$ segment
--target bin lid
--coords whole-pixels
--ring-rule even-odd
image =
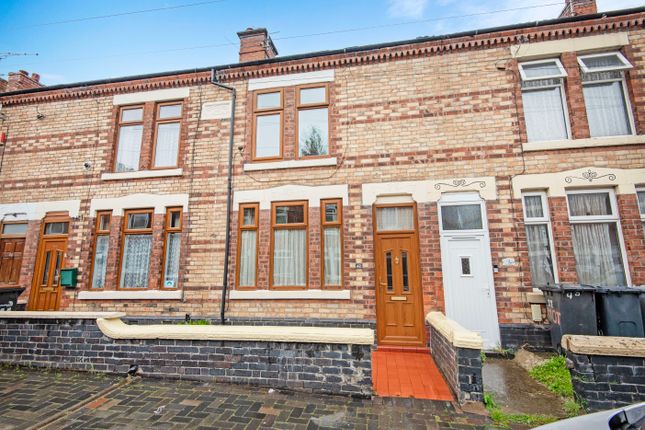
[[[644,289],[631,287],[622,286],[596,286],[596,292],[602,294],[642,294]]]
[[[595,287],[590,285],[580,284],[561,283],[557,284],[537,287],[543,291],[560,292],[575,292],[573,291],[582,292],[592,292],[597,291]]]

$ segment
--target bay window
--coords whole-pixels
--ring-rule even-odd
[[[298,153],[300,157],[324,156],[329,154],[328,139],[329,101],[327,85],[309,85],[297,88],[297,95],[298,117],[297,119]]]
[[[618,214],[616,200],[613,190],[586,190],[567,193],[569,217],[572,228],[573,245],[579,282],[585,284],[614,286],[621,285],[627,285],[626,265],[624,261],[623,247]]]
[[[239,210],[239,217],[238,240],[239,240],[238,253],[237,286],[243,288],[255,288],[257,285],[257,267],[258,245],[259,207],[258,203],[249,203],[247,204],[241,204]]]
[[[307,284],[307,220],[308,214],[306,201],[286,202],[272,203],[272,232],[271,287],[306,288]]]
[[[155,130],[155,139],[153,152],[154,168],[161,168],[176,167],[178,164],[178,158],[180,135],[182,108],[181,103],[172,102],[174,103],[162,103],[157,106]]]
[[[122,250],[121,260],[120,281],[119,286],[123,289],[144,289],[148,287],[148,283],[150,268],[150,261],[152,245],[152,225],[153,209],[147,210],[130,210],[125,212],[124,217],[124,225],[121,244]]]
[[[521,78],[522,98],[528,142],[568,139],[570,135],[565,95],[563,81],[567,74],[558,58],[521,63],[519,67]]]
[[[164,238],[165,244],[164,249],[163,278],[162,286],[165,288],[177,288],[178,284],[178,278],[180,262],[182,229],[182,208],[168,208],[166,212],[166,217],[164,231]]]
[[[323,283],[323,287],[342,287],[342,199],[321,200],[321,247],[323,255],[322,261]]]
[[[28,225],[26,222],[5,222],[0,224],[0,285],[17,285],[19,280]]]
[[[126,172],[139,170],[140,157],[143,133],[143,118],[144,106],[131,106],[121,108],[119,115],[118,136],[118,141],[115,170],[117,172]]]
[[[579,56],[578,61],[582,71],[583,93],[591,137],[617,136],[634,134],[633,120],[625,81],[624,70],[631,69],[631,65],[620,52],[598,54]]]
[[[269,90],[260,92],[254,93],[253,141],[253,160],[272,159],[282,158],[283,116],[283,94],[282,90]]]
[[[545,193],[541,192],[523,194],[523,207],[530,265],[531,280],[534,287],[543,286],[555,283],[557,278],[553,253],[552,234],[549,214],[547,197]]]
[[[95,288],[99,289],[105,287],[106,274],[107,270],[107,261],[109,248],[111,213],[110,211],[103,211],[97,213],[95,228],[96,237],[95,238],[91,282],[91,288]]]

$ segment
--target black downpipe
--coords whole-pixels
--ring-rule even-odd
[[[216,86],[231,92],[232,99],[231,102],[230,127],[228,163],[227,190],[226,222],[225,243],[224,265],[223,276],[223,287],[222,292],[220,314],[221,324],[224,325],[226,321],[225,316],[226,300],[228,285],[229,252],[230,244],[230,230],[232,206],[233,188],[233,160],[234,138],[235,109],[236,107],[236,89],[230,86],[217,82],[216,69],[211,69],[211,83]]]

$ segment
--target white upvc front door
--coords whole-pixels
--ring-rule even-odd
[[[475,193],[445,194],[439,202],[439,217],[441,236],[441,246],[444,294],[447,317],[454,320],[464,327],[480,334],[484,341],[484,348],[488,350],[500,348],[500,339],[493,279],[493,272],[488,231],[484,201]]]

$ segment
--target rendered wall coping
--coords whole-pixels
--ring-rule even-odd
[[[426,321],[440,333],[455,347],[473,349],[483,349],[483,339],[478,333],[466,329],[453,320],[449,319],[441,312],[429,312],[426,317]]]
[[[0,313],[0,319],[89,319],[112,318],[120,318],[126,316],[126,314],[122,312],[80,312],[58,311],[4,311]]]
[[[277,342],[346,344],[367,345],[374,345],[374,333],[372,329],[362,328],[308,327],[275,326],[195,325],[168,324],[160,325],[129,325],[125,323],[118,317],[96,319],[100,330],[107,336],[114,339],[148,339],[244,341]]]
[[[565,335],[564,335],[561,342],[562,347],[576,354],[633,357],[645,358],[645,338],[618,337],[606,336]]]

